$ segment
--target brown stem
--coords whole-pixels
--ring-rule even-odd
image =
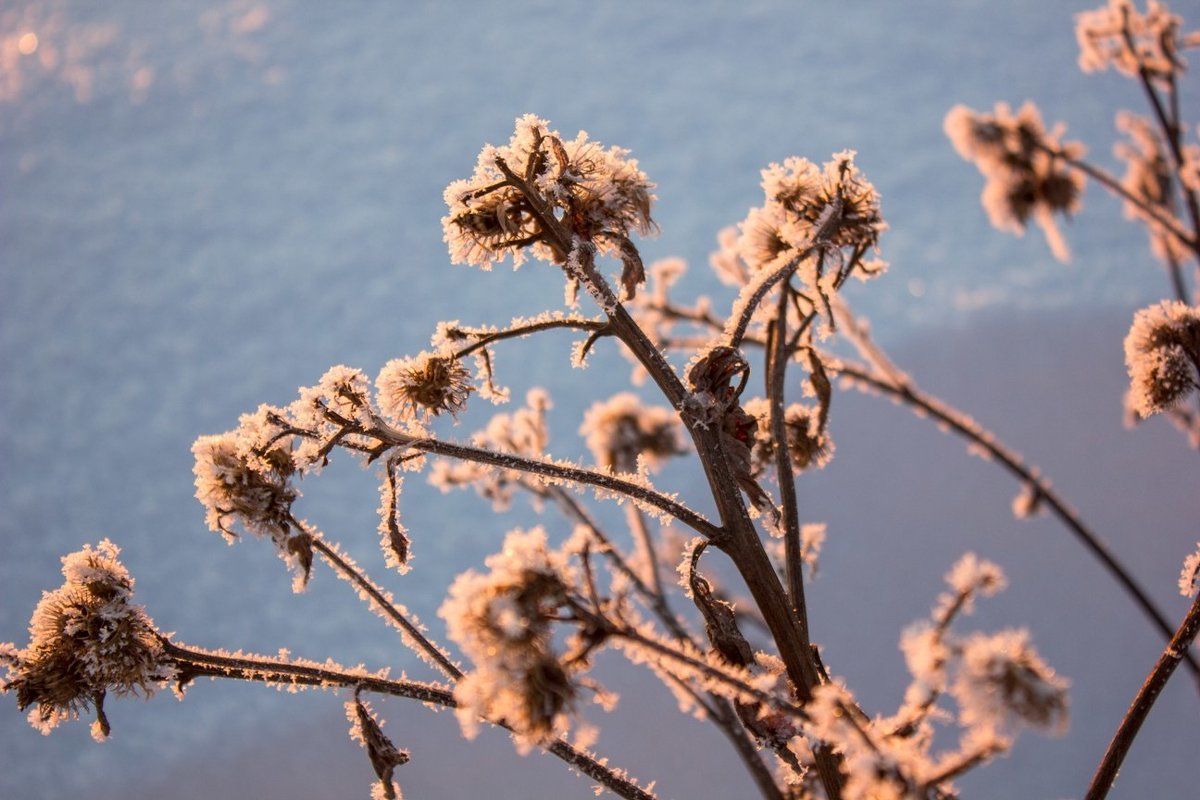
[[[666,595],[661,586],[653,591],[634,570],[577,500],[559,487],[545,487],[545,493],[557,500],[567,514],[586,527],[603,549],[601,553],[608,558],[616,569],[629,579],[636,591],[650,607],[676,639],[693,647],[699,647],[669,606]],[[681,686],[694,695],[713,722],[731,742],[763,796],[769,800],[784,800],[773,778],[760,757],[757,749],[738,719],[729,700],[718,695],[709,694],[706,699],[693,691],[686,683],[679,682]],[[536,491],[535,487],[527,487],[532,491]]]
[[[1181,126],[1178,114],[1177,95],[1175,83],[1173,76],[1167,84],[1171,110],[1167,110],[1153,85],[1151,76],[1144,66],[1139,64],[1138,77],[1168,145],[1176,171],[1181,171],[1185,163],[1181,140]],[[1189,243],[1198,260],[1200,260],[1200,204],[1194,191],[1183,185],[1182,190],[1192,226],[1193,239],[1184,241]],[[1126,28],[1123,32],[1127,42],[1132,44],[1132,33]]]
[[[367,595],[372,603],[410,639],[414,649],[431,661],[449,678],[456,681],[463,677],[463,673],[446,655],[441,649],[427,639],[419,628],[406,618],[374,583],[364,574],[345,560],[338,551],[314,534],[311,539],[313,546],[331,567],[343,575]]]
[[[1085,800],[1104,800],[1116,779],[1122,763],[1141,727],[1173,672],[1188,652],[1200,629],[1200,595],[1198,595],[1187,614],[1137,693],[1114,735],[1089,787]]]
[[[671,499],[645,487],[611,475],[506,453],[499,453],[482,448],[415,436],[402,432],[376,417],[372,427],[360,432],[396,447],[402,447],[542,476],[559,481],[593,486],[658,508],[709,538],[720,536],[721,530],[702,516]]]
[[[462,358],[497,341],[512,338],[517,338],[543,331],[563,328],[589,331],[594,333],[604,331],[608,326],[608,322],[580,318],[566,317],[568,318],[546,320],[515,326],[498,331],[474,332],[467,329],[460,329],[464,335],[477,336],[477,340],[454,354],[456,358]]]
[[[1178,220],[1167,214],[1159,207],[1148,203],[1125,188],[1118,179],[1100,168],[1080,159],[1072,158],[1061,150],[1043,145],[1038,145],[1045,151],[1092,178],[1109,190],[1134,206],[1151,218],[1200,257],[1200,242],[1195,234],[1190,234],[1181,227]]]
[[[655,652],[668,661],[673,661],[704,676],[705,678],[724,685],[754,700],[800,720],[807,720],[807,714],[803,708],[757,688],[707,661],[700,654],[692,655],[641,633],[633,628],[617,625],[589,614],[589,620],[602,627],[614,638],[625,641]]]
[[[400,681],[315,666],[288,663],[242,656],[226,656],[187,648],[160,637],[164,650],[181,668],[181,678],[189,680],[199,677],[227,678],[328,688],[352,688],[416,700],[428,704],[455,709],[458,705],[450,689],[412,681]],[[656,796],[623,776],[623,771],[611,767],[560,739],[542,746],[549,752],[626,800],[656,800]],[[504,722],[493,722],[501,727],[508,728]]]
[[[810,642],[804,586],[798,506],[790,454],[787,445],[787,435],[785,423],[785,377],[791,354],[788,350],[787,321],[789,294],[786,289],[780,292],[776,316],[768,335],[765,395],[769,398],[771,435],[775,444],[774,457],[782,507],[785,551],[785,573],[790,601],[805,642]]]

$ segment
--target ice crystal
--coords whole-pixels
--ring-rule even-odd
[[[1185,596],[1195,595],[1200,587],[1200,542],[1197,547],[1185,560],[1181,571],[1178,585],[1181,593]]]

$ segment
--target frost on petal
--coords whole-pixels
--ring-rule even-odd
[[[396,767],[405,764],[411,759],[408,750],[398,750],[384,732],[370,704],[360,699],[356,693],[355,697],[345,704],[345,711],[350,724],[350,736],[367,750],[369,758],[378,781],[373,791],[373,796],[377,795],[388,800],[402,800],[398,785],[393,781],[393,774]]]
[[[404,480],[396,474],[396,465],[390,461],[385,467],[384,479],[380,485],[381,502],[378,511],[380,518],[378,529],[381,537],[380,542],[387,566],[395,569],[402,574],[407,573],[411,568],[409,563],[411,546],[406,527],[400,522],[399,496]]]
[[[1164,301],[1137,312],[1124,343],[1126,365],[1131,381],[1127,400],[1131,410],[1142,418],[1165,410],[1191,392],[1197,385],[1197,365],[1200,361],[1200,311],[1177,301]]]
[[[64,585],[43,595],[30,620],[30,643],[22,650],[11,644],[0,645],[0,661],[9,671],[0,691],[15,693],[19,710],[30,708],[29,722],[44,734],[63,721],[76,718],[90,706],[97,713],[92,736],[103,739],[110,730],[102,707],[106,695],[152,694],[173,676],[173,668],[153,624],[141,606],[131,604],[134,582],[118,559],[118,548],[106,539],[94,549],[88,546],[63,558]]]

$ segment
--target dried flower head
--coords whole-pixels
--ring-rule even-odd
[[[206,523],[210,530],[220,533],[230,540],[238,538],[233,526],[237,522],[246,532],[275,539],[287,538],[291,527],[291,506],[300,494],[289,482],[296,469],[289,452],[278,446],[264,452],[256,452],[244,436],[236,431],[223,434],[199,437],[193,445],[196,497],[206,509]]]
[[[1148,0],[1146,14],[1139,12],[1131,0],[1110,0],[1105,7],[1076,14],[1076,36],[1080,49],[1079,68],[1086,73],[1102,71],[1110,67],[1129,77],[1137,77],[1140,71],[1153,78],[1163,80],[1183,70],[1184,63],[1178,53],[1181,19],[1156,0]]]
[[[403,800],[399,787],[393,779],[394,769],[410,761],[410,753],[406,750],[399,750],[385,734],[370,704],[360,699],[356,691],[355,697],[345,703],[345,712],[350,724],[349,732],[352,740],[359,742],[367,751],[373,769],[378,779],[373,789],[372,796],[394,800]]]
[[[1127,402],[1134,413],[1142,418],[1167,409],[1197,386],[1197,371],[1200,367],[1200,310],[1177,301],[1164,301],[1137,312],[1124,344],[1126,364],[1131,382]]]
[[[986,180],[981,199],[993,227],[1021,235],[1031,218],[1041,227],[1054,254],[1061,261],[1069,260],[1069,250],[1055,222],[1054,214],[1070,214],[1078,210],[1084,182],[1082,173],[1067,168],[1066,159],[1082,158],[1085,149],[1078,142],[1059,143],[1062,125],[1047,133],[1035,104],[1026,103],[1014,117],[1007,103],[997,103],[994,114],[978,113],[962,105],[954,107],[946,116],[943,129],[962,158],[974,163]]]
[[[819,409],[811,405],[793,403],[784,410],[784,421],[788,451],[794,469],[799,472],[812,468],[821,469],[830,462],[836,449],[827,429],[820,428]],[[744,410],[757,421],[753,445],[753,461],[755,475],[770,465],[774,456],[774,440],[771,434],[769,401],[763,398],[754,398],[744,403]]]
[[[1057,732],[1065,731],[1068,715],[1067,688],[1069,683],[1043,662],[1029,641],[1028,632],[1023,630],[1007,630],[992,634],[974,633],[960,642],[960,664],[956,680],[950,689],[960,709],[960,720],[965,727],[991,729],[998,731],[1010,730],[1021,724]]]
[[[638,458],[642,457],[648,467],[655,468],[668,458],[684,452],[681,434],[681,425],[678,415],[668,408],[643,406],[636,395],[625,391],[605,401],[598,401],[586,411],[579,433],[586,438],[588,446],[597,462],[615,472],[637,472]]]
[[[1185,559],[1178,583],[1181,594],[1188,597],[1195,595],[1200,586],[1200,541],[1195,550]]]
[[[298,592],[304,589],[310,576],[313,558],[311,533],[292,514],[292,505],[301,493],[290,484],[297,469],[293,455],[281,446],[271,446],[268,450],[255,449],[259,438],[246,433],[247,418],[243,417],[243,429],[223,434],[199,437],[193,445],[196,497],[206,509],[206,523],[210,530],[220,533],[231,543],[238,538],[234,525],[255,536],[269,538],[279,556],[294,573],[293,589]]]
[[[471,660],[475,668],[455,686],[455,696],[459,703],[459,718],[466,735],[473,736],[480,717],[504,721],[512,727],[522,752],[563,732],[577,693],[572,667],[562,662],[551,646],[552,623],[567,599],[572,579],[564,554],[547,549],[545,532],[540,527],[526,531],[514,530],[507,535],[502,551],[485,560],[490,572],[484,576],[471,570],[458,576],[438,613],[446,620],[448,634]]]
[[[472,178],[452,182],[444,192],[449,214],[443,218],[443,232],[453,262],[477,265],[486,268],[510,255],[517,266],[524,261],[526,247],[538,258],[562,263],[568,256],[547,239],[545,226],[554,224],[538,214],[550,213],[575,236],[594,242],[601,253],[620,253],[622,240],[633,230],[646,235],[654,229],[650,214],[654,187],[624,148],[605,148],[582,132],[567,142],[543,120],[531,114],[517,119],[515,133],[506,146],[482,148]],[[536,192],[537,200],[532,199],[499,168],[501,163],[524,183],[526,191]]]
[[[1126,162],[1126,171],[1121,184],[1132,197],[1170,219],[1175,219],[1176,198],[1172,186],[1172,170],[1161,141],[1152,124],[1146,119],[1127,112],[1120,112],[1117,117],[1117,127],[1129,136],[1130,142],[1119,142],[1114,148],[1115,155]],[[1126,199],[1123,208],[1126,218],[1141,220],[1147,227],[1152,252],[1163,261],[1171,263],[1187,260],[1187,246],[1142,206]]]
[[[471,373],[456,359],[447,353],[433,353],[425,352],[415,357],[391,360],[383,367],[376,381],[379,405],[384,414],[398,420],[412,419],[419,413],[428,417],[447,412],[454,416],[465,407],[468,395],[473,389],[469,382]]]
[[[762,172],[762,185],[767,199],[763,207],[753,209],[741,224],[738,251],[751,272],[779,267],[808,247],[864,249],[876,247],[881,233],[887,228],[881,214],[878,193],[854,165],[854,151],[838,152],[821,168],[804,158],[790,157],[781,164],[773,163]],[[736,273],[726,254],[718,263],[721,273],[733,277]],[[813,275],[805,279],[812,284],[819,276]]]
[[[76,718],[91,705],[98,716],[91,729],[94,737],[102,740],[110,731],[102,706],[107,693],[152,695],[173,673],[153,624],[142,607],[131,604],[134,581],[117,558],[119,549],[105,539],[94,550],[89,546],[62,558],[65,583],[56,590],[44,593],[31,618],[29,644],[23,651],[10,644],[0,646],[0,660],[9,670],[0,691],[15,691],[19,710],[35,706],[28,716],[31,724],[45,734],[62,721]]]

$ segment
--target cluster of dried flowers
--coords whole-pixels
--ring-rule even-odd
[[[651,799],[654,791],[587,752],[578,712],[585,694],[608,706],[612,698],[587,676],[595,653],[607,647],[652,670],[679,699],[681,710],[712,721],[732,743],[764,798],[926,799],[955,797],[954,780],[1008,749],[1021,728],[1060,733],[1067,725],[1067,682],[1040,658],[1024,629],[959,633],[953,623],[1006,584],[999,567],[968,554],[956,564],[930,617],[904,630],[899,643],[913,680],[893,715],[871,715],[821,660],[803,595],[827,528],[801,518],[794,480],[829,463],[835,451],[828,427],[835,383],[891,396],[970,441],[970,449],[1004,465],[1022,485],[1013,512],[1052,511],[1095,551],[1105,551],[1043,477],[967,416],[921,392],[873,341],[838,293],[847,279],[879,276],[886,265],[874,258],[885,225],[877,192],[844,151],[821,166],[796,156],[762,171],[763,204],[720,234],[711,262],[721,280],[739,290],[725,315],[705,298],[684,306],[669,296],[687,266],[676,258],[644,266],[631,235],[651,233],[652,183],[622,148],[604,148],[582,132],[568,141],[534,115],[520,117],[508,145],[483,148],[472,176],[448,186],[443,230],[452,262],[483,266],[535,257],[562,269],[570,308],[497,327],[442,323],[425,353],[389,361],[373,380],[359,369],[336,366],[288,406],[262,405],[228,432],[195,441],[195,487],[210,529],[233,541],[242,533],[269,540],[304,588],[318,559],[346,580],[446,682],[401,680],[336,664],[189,649],[156,632],[145,611],[131,603],[133,582],[107,541],[64,558],[65,584],[37,604],[27,648],[0,647],[9,674],[3,686],[43,731],[94,706],[97,735],[108,734],[103,699],[209,676],[344,690],[352,736],[365,747],[376,775],[374,797],[400,797],[395,772],[410,756],[390,741],[362,693],[393,695],[454,708],[468,737],[484,722],[510,729],[520,752],[543,748],[621,797]],[[1078,211],[1086,174],[1114,192],[1150,233],[1152,248],[1171,270],[1177,298],[1138,312],[1126,343],[1130,408],[1139,418],[1164,411],[1195,434],[1200,415],[1184,407],[1200,383],[1200,311],[1185,290],[1184,262],[1200,256],[1200,145],[1186,141],[1176,95],[1184,48],[1196,42],[1156,0],[1143,15],[1127,0],[1078,17],[1081,66],[1088,71],[1111,66],[1144,82],[1159,116],[1157,123],[1124,114],[1117,124],[1132,140],[1117,148],[1128,169],[1122,180],[1082,161],[1084,148],[1045,128],[1033,104],[986,114],[955,107],[944,125],[954,145],[986,178],[982,202],[995,226],[1021,233],[1030,219],[1044,229],[1055,256],[1068,256],[1054,217]],[[439,613],[466,666],[431,640],[419,622],[312,524],[296,516],[299,480],[316,475],[336,451],[347,451],[380,472],[380,544],[386,566],[406,572],[413,544],[399,517],[403,472],[423,472],[439,488],[473,487],[502,512],[519,492],[563,513],[540,527],[510,532],[483,572],[467,571],[455,580]],[[466,443],[437,435],[442,420],[462,413],[473,393],[502,404],[509,392],[494,383],[493,350],[504,342],[557,329],[581,334],[572,363],[582,367],[590,348],[611,337],[635,364],[635,379],[650,378],[669,405],[653,405],[630,391],[594,403],[579,426],[595,465],[556,459],[550,453],[547,393],[531,389],[522,408],[499,413]],[[711,519],[653,484],[665,460],[692,453],[703,467]],[[1172,642],[1164,659],[1200,670],[1188,652],[1200,615],[1174,633],[1118,561],[1105,562]],[[723,554],[753,598],[751,609],[735,607],[716,567],[700,564],[707,552]],[[580,488],[625,504],[628,532],[601,523]],[[1179,587],[1187,595],[1200,583],[1200,551],[1185,562]],[[577,289],[584,289],[603,313],[593,318],[580,315]],[[596,265],[604,255],[620,262],[615,288]],[[743,398],[752,372],[762,369],[764,396]],[[754,645],[743,628],[752,615],[769,634]],[[666,351],[691,355],[681,375],[666,359]],[[830,352],[830,341],[845,343],[858,359]],[[661,578],[673,561],[681,578],[677,587]],[[1149,679],[1166,681],[1171,665]]]

